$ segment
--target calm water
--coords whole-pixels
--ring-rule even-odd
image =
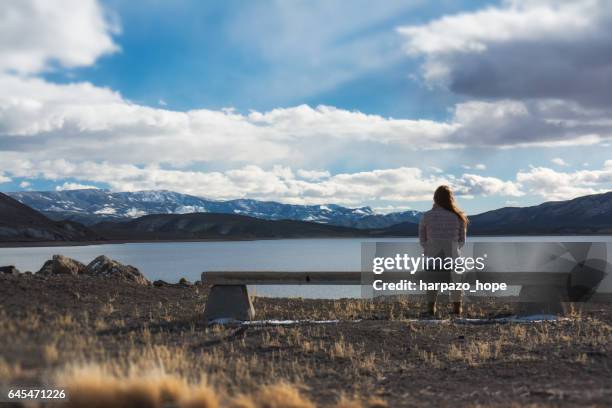
[[[171,282],[177,282],[182,276],[191,281],[200,280],[201,272],[216,270],[288,270],[319,270],[356,271],[360,270],[360,257],[361,243],[366,241],[415,242],[417,238],[395,239],[301,239],[221,242],[136,243],[57,247],[0,248],[0,265],[14,265],[22,271],[37,271],[45,261],[55,254],[62,254],[87,263],[97,256],[104,254],[123,263],[136,266],[151,280],[161,279]],[[294,296],[328,298],[347,297],[360,297],[360,287],[343,286],[259,286],[251,290],[259,295],[270,296]],[[524,242],[599,241],[612,242],[612,236],[564,237],[483,237],[469,238],[474,242],[483,241]]]

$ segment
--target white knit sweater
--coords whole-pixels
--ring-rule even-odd
[[[419,224],[419,238],[421,245],[427,254],[427,248],[434,242],[447,242],[456,244],[457,249],[462,247],[465,242],[466,236],[464,222],[454,213],[434,204],[432,209],[424,213]]]

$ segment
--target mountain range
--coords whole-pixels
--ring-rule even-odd
[[[239,199],[223,201],[212,200],[175,192],[162,190],[127,192],[113,192],[95,189],[82,189],[61,191],[31,191],[8,193],[11,197],[33,208],[54,220],[71,220],[86,225],[91,225],[104,221],[124,221],[146,215],[163,214],[211,213],[244,215],[267,220],[290,220],[314,222],[361,229],[382,228],[404,222],[418,223],[421,214],[417,211],[396,212],[389,214],[377,214],[369,207],[349,208],[334,204],[322,205],[295,205],[249,199]]]
[[[182,240],[212,239],[219,240],[248,239],[347,237],[371,237],[388,236],[386,229],[359,229],[305,221],[287,220],[269,220],[234,214],[204,213],[200,212],[181,214],[154,214],[123,221],[105,221],[87,227],[74,221],[56,221],[4,194],[0,193],[0,243],[7,243],[11,245],[22,243],[47,242],[84,242]],[[404,233],[412,235],[416,233],[417,224],[412,224]]]
[[[377,223],[391,222],[392,217],[374,218],[380,215],[364,209],[365,215],[351,209],[339,206],[297,206],[251,200],[235,200],[222,202],[208,201],[227,209],[230,205],[239,206],[235,213],[210,212],[218,207],[192,208],[196,212],[189,212],[189,203],[201,203],[197,197],[164,191],[128,193],[113,193],[96,190],[79,190],[56,195],[52,192],[11,193],[14,197],[36,203],[46,209],[43,214],[0,192],[0,242],[77,241],[98,241],[102,240],[131,241],[203,239],[236,239],[330,237],[386,237],[417,236],[418,224],[412,221],[403,221],[380,227],[361,228],[333,224],[339,222],[359,224],[359,221],[375,219]],[[571,200],[550,202],[528,207],[506,207],[471,216],[468,235],[600,235],[612,234],[612,192],[580,197]],[[145,207],[150,211],[164,209],[164,213],[143,215],[135,218],[128,217],[137,215],[133,210]],[[45,214],[52,214],[56,217],[65,214],[73,215],[72,220],[51,220]],[[266,208],[277,211],[261,217],[240,214],[236,212],[258,214]],[[90,220],[88,227],[73,220],[78,216]],[[314,220],[289,219],[291,217],[304,217],[309,210]],[[417,221],[420,214],[414,212],[412,220]],[[104,221],[92,224],[100,216]],[[403,213],[396,213],[397,219],[401,219]],[[317,223],[315,215],[323,217]],[[93,200],[104,196],[105,200]],[[170,211],[183,212],[176,215]]]

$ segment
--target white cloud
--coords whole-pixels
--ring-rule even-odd
[[[552,163],[558,165],[558,166],[562,166],[565,167],[570,165],[561,158],[557,157],[557,158],[550,159]]]
[[[396,212],[402,212],[411,210],[411,208],[407,207],[404,205],[388,205],[384,206],[381,206],[373,207],[372,210],[380,214],[386,214]]]
[[[612,3],[604,0],[584,0],[561,2],[550,0],[507,0],[496,6],[489,6],[473,11],[443,16],[425,24],[401,27],[397,29],[405,41],[405,48],[409,55],[423,57],[422,76],[430,86],[441,85],[456,93],[476,98],[456,105],[454,122],[462,125],[453,135],[452,142],[459,143],[505,147],[532,146],[562,146],[602,144],[612,135],[612,95],[609,91],[609,85],[612,81],[612,59],[609,51],[612,47]]]
[[[594,28],[589,26],[604,3],[590,0],[569,2],[564,4],[551,0],[515,0],[504,1],[502,7],[488,7],[480,10],[443,17],[424,25],[400,27],[398,31],[407,37],[406,49],[412,54],[443,54],[451,52],[483,52],[492,44],[513,41],[563,37],[570,40],[576,32],[582,32]]]
[[[601,169],[597,170],[579,170],[571,172],[561,172],[545,167],[534,167],[527,171],[522,171],[518,173],[516,179],[523,189],[529,192],[540,196],[547,200],[562,200],[569,199],[584,195],[602,193],[612,190],[612,160],[607,160]]]
[[[398,155],[420,149],[459,149],[470,147],[562,146],[599,143],[612,136],[612,123],[607,112],[595,113],[564,102],[499,100],[490,102],[472,101],[456,104],[451,119],[443,121],[395,119],[325,106],[311,107],[306,105],[240,114],[232,110],[197,109],[184,112],[168,110],[161,99],[159,109],[132,103],[113,90],[86,83],[54,84],[39,78],[0,73],[0,141],[4,150],[14,152],[15,157],[42,161],[60,157],[75,157],[98,163],[106,161],[121,165],[168,164],[183,168],[203,164],[209,167],[232,168],[251,164],[266,167],[277,164],[299,168],[333,168],[346,157],[372,167],[391,151]],[[3,28],[7,38],[22,37],[25,43],[7,41],[3,49],[8,61],[23,59],[9,55],[27,55],[27,63],[6,67],[20,72],[35,73],[48,68],[51,60],[67,66],[92,64],[102,54],[117,51],[111,36],[116,30],[96,1],[78,1],[61,9],[47,4],[12,1],[4,5],[3,19],[15,18]],[[376,19],[384,20],[391,11],[405,8],[399,1],[382,11],[375,6],[367,16],[359,12],[348,21],[337,22],[340,26],[313,33],[309,25],[299,26],[300,21],[317,21],[323,16],[332,16],[340,5],[323,2],[301,7],[305,20],[296,19],[285,6],[279,5],[274,12],[289,32],[312,39],[300,52],[319,56],[320,46]],[[479,27],[469,40],[457,35],[460,46],[431,46],[424,42],[419,52],[442,52],[446,50],[466,50],[485,33]],[[249,8],[240,16],[261,15],[261,8]],[[25,16],[31,16],[35,21],[44,20],[44,24],[22,24]],[[413,32],[426,37],[436,34],[422,27]],[[19,35],[23,27],[34,27],[27,35]],[[266,45],[269,58],[276,58]],[[401,163],[397,161],[386,165],[393,167]],[[501,33],[501,40],[509,35]]]
[[[7,183],[12,181],[12,179],[11,178],[6,176],[1,172],[0,173],[0,183]]]
[[[469,101],[455,105],[453,123],[460,124],[448,138],[454,143],[469,146],[513,147],[542,147],[588,145],[596,144],[612,136],[612,122],[608,119],[606,111],[586,111],[573,103],[560,101],[517,101],[505,99],[491,102],[477,101]]]
[[[57,64],[69,68],[91,65],[102,55],[118,51],[118,46],[113,42],[112,34],[118,33],[118,25],[110,19],[95,0],[62,0],[61,4],[53,1],[19,0],[8,0],[3,2],[0,8],[0,71],[9,71],[24,74],[31,74],[50,69]]]
[[[608,107],[612,99],[608,86],[612,81],[612,61],[609,50],[612,45],[612,3],[606,0],[557,1],[553,0],[513,0],[478,10],[441,17],[426,24],[398,28],[406,40],[405,47],[409,54],[424,57],[423,76],[431,84],[446,84],[452,91],[476,97],[524,99],[529,98],[559,99],[579,102],[584,105]]]
[[[61,185],[59,185],[55,187],[56,192],[57,191],[74,190],[89,189],[98,189],[98,187],[91,185],[77,183],[69,182],[65,182]]]
[[[31,183],[27,181],[23,181],[19,183],[19,187],[24,189],[30,187],[31,185]]]
[[[163,169],[155,166],[144,167],[88,162],[73,162],[59,159],[39,162],[15,160],[9,164],[16,177],[40,178],[52,180],[72,179],[106,184],[115,191],[129,191],[153,189],[166,189],[219,199],[242,197],[279,200],[283,202],[306,204],[335,203],[358,206],[364,202],[385,202],[405,207],[409,201],[430,200],[434,189],[441,184],[451,185],[459,196],[490,195],[501,195],[518,196],[523,195],[515,183],[478,175],[466,174],[459,177],[423,174],[420,169],[407,167],[338,174],[315,180],[306,180],[287,167],[277,166],[267,169],[252,165],[225,171],[200,171]],[[72,183],[65,183],[57,189],[85,188],[90,186]]]
[[[300,169],[296,172],[298,176],[304,179],[313,181],[328,178],[330,177],[330,173],[328,171],[312,170],[308,170]]]
[[[512,181],[504,181],[494,177],[489,177],[473,174],[463,174],[457,181],[457,188],[459,193],[461,194],[473,196],[488,196],[493,195],[514,196],[518,197],[524,195],[518,184]]]
[[[560,107],[556,106],[506,101],[492,102],[468,102],[457,105],[452,118],[446,122],[419,120],[395,119],[325,106],[313,108],[305,105],[262,112],[254,111],[245,115],[229,110],[218,111],[202,109],[183,112],[137,105],[124,99],[119,93],[87,83],[53,84],[40,79],[0,75],[0,139],[6,150],[24,153],[27,158],[80,157],[95,161],[110,161],[123,164],[168,163],[182,166],[206,162],[269,165],[275,164],[328,168],[345,157],[367,156],[372,160],[388,151],[407,152],[422,149],[442,149],[472,147],[555,146],[596,143],[612,135],[612,125],[572,113],[576,119],[571,122],[558,119]],[[257,146],[257,154],[253,154],[253,146]]]
[[[486,165],[478,163],[479,164],[469,165],[462,165],[463,168],[469,170],[473,169],[474,170],[486,170]]]

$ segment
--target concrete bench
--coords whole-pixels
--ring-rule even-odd
[[[218,319],[252,320],[256,314],[248,293],[247,285],[359,285],[361,281],[361,272],[349,272],[327,271],[305,272],[261,271],[251,272],[216,271],[202,273],[202,284],[212,285],[205,308],[205,320],[210,321]]]
[[[247,285],[358,285],[367,284],[379,277],[384,277],[385,281],[397,281],[404,279],[416,281],[431,278],[431,272],[422,271],[412,275],[395,272],[386,272],[382,275],[376,275],[366,272],[367,283],[363,281],[364,273],[359,271],[342,272],[336,271],[290,271],[212,271],[202,273],[202,283],[211,286],[204,313],[207,322],[219,319],[252,320],[255,316],[255,311],[248,293]],[[583,273],[505,272],[472,272],[465,275],[464,281],[473,282],[477,279],[481,282],[494,283],[505,283],[511,286],[522,286],[519,298],[523,306],[521,311],[526,314],[541,313],[562,313],[562,302],[586,301],[590,298],[605,275],[604,272],[597,273],[580,271]]]

